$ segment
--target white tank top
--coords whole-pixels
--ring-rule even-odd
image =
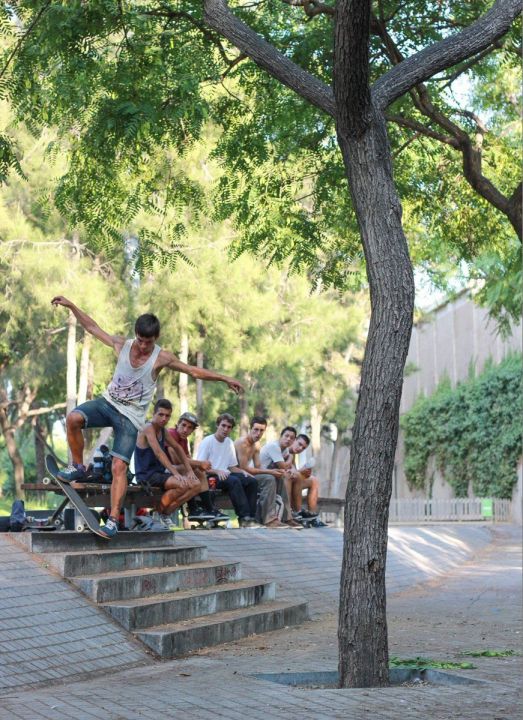
[[[153,352],[144,365],[134,368],[130,362],[130,350],[133,340],[129,338],[122,347],[112,379],[102,396],[123,415],[127,417],[140,431],[145,423],[146,412],[156,390],[156,382],[153,378],[152,374],[155,362],[161,350],[161,346],[155,345]]]

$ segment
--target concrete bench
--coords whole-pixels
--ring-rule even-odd
[[[163,492],[157,488],[152,488],[150,493],[139,486],[129,484],[122,508],[124,511],[127,525],[138,508],[152,508]],[[111,484],[83,483],[74,483],[73,486],[84,500],[88,506],[93,508],[110,506]],[[343,527],[345,501],[340,498],[328,498],[320,497],[317,502],[321,520],[335,527]],[[63,497],[62,492],[58,486],[50,484],[34,483],[28,483],[21,485],[24,491],[52,492]],[[229,510],[234,509],[227,493],[218,490],[213,491],[215,504],[221,510]]]

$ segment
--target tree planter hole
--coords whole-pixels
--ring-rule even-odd
[[[460,685],[483,685],[482,681],[470,678],[465,676],[434,669],[400,668],[390,668],[390,682],[392,687],[408,684],[414,687],[425,685],[453,686]],[[331,671],[297,672],[275,673],[260,673],[253,675],[257,679],[302,689],[338,689],[338,670]]]

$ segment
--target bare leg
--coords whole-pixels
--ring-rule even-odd
[[[127,470],[128,464],[120,458],[113,457],[112,464],[112,474],[111,497],[111,510],[110,515],[114,518],[119,518],[121,507],[127,491]]]
[[[201,482],[187,481],[181,484],[177,478],[170,476],[165,483],[165,492],[162,497],[158,506],[158,510],[163,514],[171,514],[182,505],[200,492],[201,488]]]
[[[77,464],[83,464],[84,439],[82,430],[85,421],[83,416],[80,413],[72,411],[67,416],[66,422],[67,440],[70,449],[73,462]]]
[[[315,476],[311,476],[308,478],[304,478],[303,481],[302,487],[307,489],[307,504],[309,512],[316,513],[318,512],[319,481]]]
[[[291,503],[292,509],[296,512],[301,511],[302,497],[302,481],[301,476],[297,475],[299,476],[292,479],[292,486],[291,493],[292,491],[291,499]]]

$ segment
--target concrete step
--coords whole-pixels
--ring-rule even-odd
[[[171,567],[195,563],[207,560],[207,547],[199,545],[189,546],[152,547],[137,549],[112,549],[101,552],[96,551],[49,554],[48,562],[53,567],[63,576],[68,578],[81,576],[151,568]]]
[[[241,576],[240,562],[225,563],[213,561],[206,561],[202,563],[166,568],[133,570],[69,578],[88,596],[97,603],[103,603],[118,600],[126,600],[153,596],[192,588],[203,587],[239,580]]]
[[[14,540],[22,545],[31,552],[38,553],[57,553],[71,551],[110,551],[124,548],[141,549],[149,547],[172,547],[175,543],[175,532],[119,532],[115,538],[108,540],[99,537],[90,532],[58,531],[35,532],[16,533],[12,534]]]
[[[171,595],[154,596],[150,598],[124,602],[120,601],[104,604],[100,606],[128,631],[166,624],[234,609],[247,607],[275,600],[275,582],[251,579],[221,585],[210,588],[181,591]]]
[[[308,616],[307,603],[294,604],[290,602],[271,602],[255,608],[250,607],[221,613],[199,620],[191,619],[174,624],[162,625],[135,632],[136,636],[162,658],[180,657],[194,650],[240,639],[249,635],[271,631],[298,624],[306,620]]]

